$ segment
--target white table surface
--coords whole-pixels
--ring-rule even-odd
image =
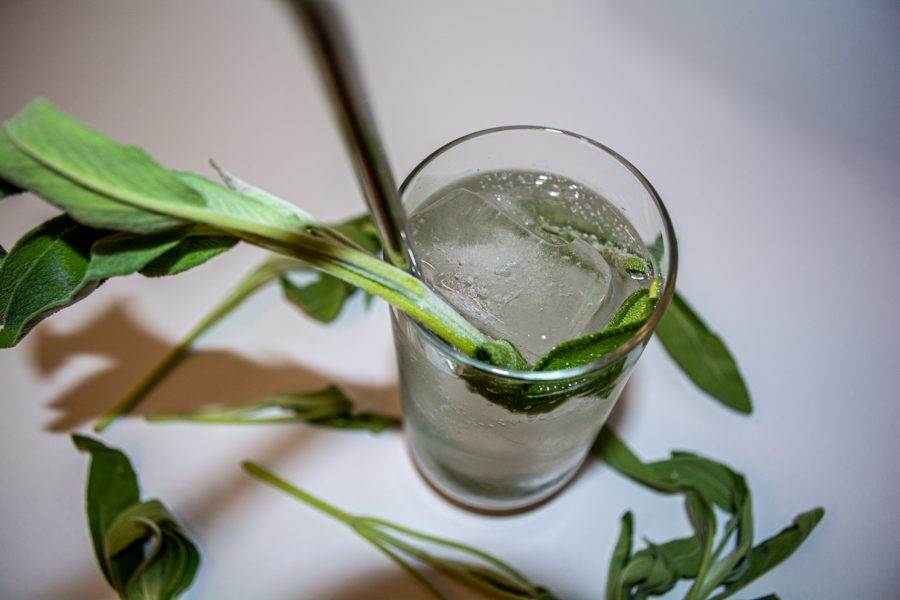
[[[895,2],[617,2],[601,1],[343,1],[380,128],[399,178],[436,146],[470,131],[502,124],[543,124],[577,131],[620,150],[654,182],[673,216],[682,250],[678,286],[736,352],[755,399],[755,414],[742,418],[696,392],[655,343],[650,345],[614,417],[619,432],[644,458],[661,458],[674,448],[691,449],[722,460],[746,474],[753,489],[757,536],[773,535],[801,511],[823,504],[827,516],[797,555],[741,594],[749,598],[777,590],[784,598],[889,598],[898,595],[900,546],[898,319],[897,315],[900,208],[900,6]],[[189,599],[423,598],[427,595],[392,563],[339,524],[244,475],[239,461],[253,459],[349,511],[373,514],[470,543],[504,558],[564,598],[600,598],[621,513],[634,509],[638,535],[661,541],[689,531],[679,500],[651,493],[592,462],[564,494],[535,512],[502,519],[468,514],[438,498],[414,473],[399,434],[372,435],[295,426],[243,428],[149,424],[132,417],[101,437],[132,457],[146,497],[159,497],[176,513],[202,549],[203,562]],[[0,7],[0,118],[6,119],[39,94],[116,138],[143,146],[168,166],[208,173],[207,157],[329,220],[356,214],[363,207],[308,54],[279,1],[5,0]],[[110,282],[88,300],[47,320],[16,348],[0,353],[3,421],[0,427],[0,597],[5,599],[112,598],[93,558],[82,504],[87,462],[68,439],[118,400],[260,257],[258,250],[242,247],[193,272],[161,281],[134,277]],[[329,328],[299,317],[272,289],[260,294],[203,340],[197,353],[147,400],[145,411],[254,400],[267,393],[339,382],[365,407],[398,412],[395,366],[385,305],[365,311],[360,301]],[[6,249],[27,229],[55,212],[33,197],[16,197],[0,205],[0,241]],[[438,581],[452,598],[476,597],[452,583]]]

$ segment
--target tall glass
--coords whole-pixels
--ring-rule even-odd
[[[584,366],[550,372],[501,370],[458,352],[418,323],[395,311],[392,317],[407,441],[413,460],[427,480],[447,497],[469,508],[486,511],[521,510],[549,498],[573,477],[614,405],[673,292],[676,267],[675,239],[667,212],[652,186],[634,166],[606,146],[570,132],[538,127],[504,127],[477,132],[454,141],[434,152],[412,171],[400,189],[406,211],[413,215],[422,203],[454,183],[487,171],[516,171],[561,176],[578,183],[606,199],[624,216],[647,248],[653,247],[654,274],[661,281],[659,300],[650,319],[616,350]]]

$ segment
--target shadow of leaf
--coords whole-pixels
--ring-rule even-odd
[[[140,325],[122,304],[116,304],[75,331],[62,333],[43,327],[35,331],[34,357],[36,366],[42,374],[49,375],[61,369],[73,358],[80,355],[98,356],[109,360],[108,365],[71,386],[51,402],[50,407],[59,414],[45,428],[53,432],[68,432],[99,417],[116,404],[172,349],[170,343]],[[200,349],[186,357],[171,374],[153,389],[132,414],[141,415],[156,412],[175,412],[192,410],[206,406],[251,403],[273,393],[308,390],[334,383],[344,388],[361,410],[399,414],[399,392],[395,383],[385,386],[365,386],[336,381],[331,377],[295,363],[265,364],[229,351]]]

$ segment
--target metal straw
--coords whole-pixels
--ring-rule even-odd
[[[406,216],[384,149],[373,120],[348,40],[339,17],[329,2],[320,0],[291,0],[317,60],[319,70],[332,99],[332,105],[340,122],[363,194],[381,239],[386,258],[393,264],[410,271],[415,271],[415,259],[411,249]]]

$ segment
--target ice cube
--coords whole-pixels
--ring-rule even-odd
[[[530,360],[534,360],[559,343],[586,333],[591,318],[607,301],[611,277],[610,268],[597,250],[580,238],[568,242],[531,227],[531,217],[509,201],[501,201],[463,189],[456,189],[411,216],[410,223],[418,259],[425,279],[452,304],[488,335],[509,340]]]

